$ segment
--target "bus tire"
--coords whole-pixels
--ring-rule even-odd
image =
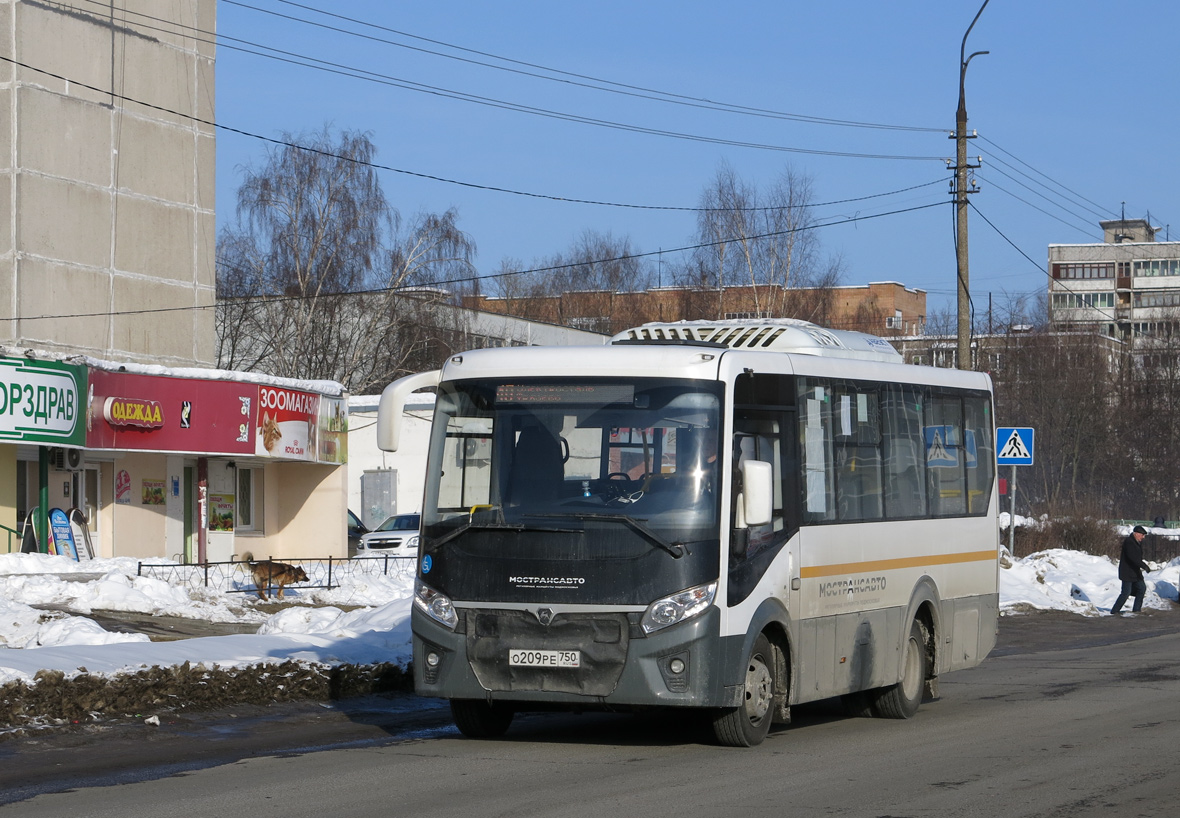
[[[882,718],[909,719],[917,712],[923,696],[926,680],[930,672],[927,648],[927,629],[921,621],[914,620],[904,646],[905,652],[902,664],[902,677],[899,682],[882,690],[873,704],[874,715]]]
[[[775,660],[772,646],[764,634],[759,634],[752,647],[745,666],[744,683],[744,704],[723,710],[713,718],[713,734],[718,743],[727,746],[747,747],[759,745],[768,734],[773,718],[773,708],[776,691],[774,674]]]
[[[514,712],[511,708],[503,704],[491,704],[485,701],[456,699],[449,702],[453,721],[463,735],[472,738],[496,738],[504,735],[513,720]]]

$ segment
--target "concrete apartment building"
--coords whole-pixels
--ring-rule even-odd
[[[0,30],[7,44],[0,68],[0,553],[19,549],[34,520],[39,550],[85,536],[99,556],[169,557],[186,561],[222,560],[246,550],[279,557],[345,555],[347,397],[338,383],[293,381],[212,370],[215,360],[215,62],[216,0],[106,0],[102,3],[0,0]],[[59,529],[48,509],[70,518]]]
[[[1049,287],[1049,321],[1053,330],[1097,332],[1136,347],[1148,342],[1153,338],[1175,336],[1180,325],[1180,242],[1157,241],[1158,229],[1142,218],[1100,221],[1104,236],[1102,244],[1050,244],[1048,257]]]
[[[159,4],[120,0],[103,4],[0,1],[0,24],[13,59],[0,64],[0,248],[0,343],[173,366],[210,366],[214,363],[215,221],[214,46],[195,34],[216,31],[215,0],[171,0]],[[82,316],[49,320],[37,317],[65,314]],[[132,313],[173,308],[172,312]]]

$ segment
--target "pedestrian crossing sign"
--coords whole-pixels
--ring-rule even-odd
[[[1030,427],[996,427],[996,439],[997,465],[1033,465],[1034,441],[1034,429]]]

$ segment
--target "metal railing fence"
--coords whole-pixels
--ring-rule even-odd
[[[286,586],[293,590],[339,588],[347,580],[360,576],[385,576],[404,579],[412,577],[415,569],[416,556],[379,555],[350,558],[330,557],[273,560],[284,564],[302,567],[308,576],[308,581]],[[238,559],[225,562],[210,562],[195,564],[178,564],[138,563],[137,575],[154,578],[192,590],[199,588],[210,588],[226,593],[255,593],[257,589],[249,563]],[[264,589],[269,593],[278,588],[272,584]],[[255,560],[256,565],[269,560]]]

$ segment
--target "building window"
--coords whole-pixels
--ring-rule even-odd
[[[1134,260],[1133,265],[1133,275],[1138,276],[1149,276],[1153,277],[1164,276],[1180,276],[1180,259],[1154,259],[1150,260]]]
[[[237,468],[236,523],[235,530],[261,532],[263,528],[262,504],[263,500],[263,468]]]
[[[1086,293],[1054,293],[1052,297],[1052,304],[1054,309],[1075,309],[1092,308],[1104,309],[1115,308],[1115,292],[1102,292]]]
[[[1138,292],[1134,293],[1134,306],[1138,308],[1155,307],[1173,307],[1180,306],[1180,291],[1155,291],[1153,292]]]
[[[1164,322],[1136,322],[1131,325],[1132,333],[1134,337],[1151,337],[1159,339],[1170,339],[1176,337],[1179,328],[1176,322],[1162,321]]]
[[[773,317],[771,311],[758,311],[754,312],[729,312],[725,313],[725,320],[751,320],[764,319]]]
[[[606,317],[595,317],[583,316],[569,318],[569,326],[573,328],[592,332],[605,333],[609,332],[610,326],[610,320]]]
[[[940,348],[932,350],[932,365],[941,368],[957,368],[957,348]]]
[[[1087,263],[1085,264],[1053,264],[1053,278],[1058,279],[1109,279],[1115,277],[1115,263]]]

